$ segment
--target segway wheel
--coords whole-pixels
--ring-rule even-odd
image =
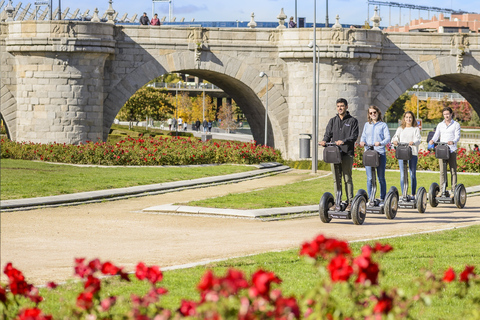
[[[439,203],[437,199],[436,198],[440,191],[440,188],[438,184],[434,182],[435,183],[432,183],[429,190],[428,197],[429,203],[431,207],[437,207]]]
[[[320,218],[323,223],[329,223],[332,219],[328,216],[328,212],[329,208],[335,204],[333,195],[331,193],[327,192],[325,193],[324,193],[320,200],[319,207],[319,214]]]
[[[362,195],[358,195],[353,199],[352,203],[353,201],[351,212],[352,219],[355,225],[361,225],[364,223],[366,216],[366,200],[364,196]]]
[[[390,193],[394,193],[396,196],[398,201],[399,195],[398,189],[394,186],[391,186],[389,190]]]
[[[384,204],[384,209],[386,217],[391,220],[395,218],[397,213],[398,207],[398,200],[399,198],[398,193],[392,192],[392,190],[387,193],[387,195]]]
[[[417,209],[419,213],[425,213],[427,204],[427,193],[425,188],[424,187],[420,187],[417,191],[415,200]]]
[[[455,189],[454,194],[454,201],[457,208],[464,208],[464,205],[465,207],[467,197],[466,190],[463,184],[458,184]]]
[[[364,197],[366,202],[368,202],[368,194],[364,189],[360,189],[357,191],[357,195],[360,195]]]

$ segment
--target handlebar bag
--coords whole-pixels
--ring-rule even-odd
[[[339,148],[336,146],[328,146],[324,148],[323,152],[323,156],[324,162],[329,163],[337,164],[341,163],[341,156]]]
[[[439,159],[448,160],[450,155],[450,150],[448,145],[446,145],[440,144],[442,145],[437,145],[435,149],[435,155],[437,159]]]
[[[380,163],[380,154],[375,150],[369,149],[365,151],[364,150],[363,159],[363,163],[365,167],[378,167]]]
[[[408,145],[398,145],[396,149],[396,158],[399,160],[411,160],[412,156],[412,148]]]

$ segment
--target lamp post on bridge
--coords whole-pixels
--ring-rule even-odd
[[[267,146],[267,141],[268,115],[268,75],[264,72],[263,71],[258,75],[261,77],[267,76],[266,89],[266,102],[265,119],[265,131],[264,142],[264,146]]]
[[[181,86],[182,82],[183,81],[178,81],[176,85],[176,107],[175,116],[175,120],[176,126],[175,124],[176,134],[176,138],[178,138],[178,124],[179,126],[178,119],[178,89],[180,84]]]
[[[414,84],[413,89],[416,89],[417,93],[417,119],[419,119],[419,99],[418,94],[419,90],[423,90],[424,89],[423,85]]]

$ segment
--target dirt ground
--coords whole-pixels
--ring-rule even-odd
[[[323,224],[317,216],[297,219],[264,222],[255,220],[185,215],[151,214],[143,213],[142,209],[157,205],[201,199],[233,193],[244,192],[259,188],[290,183],[312,177],[308,172],[295,170],[291,172],[249,181],[124,200],[74,206],[1,213],[1,267],[9,262],[22,271],[29,282],[38,285],[51,281],[61,282],[73,277],[73,258],[82,257],[89,259],[98,258],[102,261],[110,261],[130,272],[139,261],[163,267],[202,262],[263,252],[296,248],[306,241],[321,233],[347,240],[368,239],[401,235],[466,226],[480,223],[480,197],[468,198],[466,207],[460,211],[453,205],[441,205],[435,209],[428,206],[426,214],[420,214],[416,211],[401,209],[394,220],[388,220],[383,216],[368,214],[364,225],[356,226],[349,220],[333,220],[328,224]]]

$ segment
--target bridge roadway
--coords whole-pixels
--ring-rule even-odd
[[[480,224],[480,196],[469,196],[466,207],[460,211],[453,205],[443,205],[436,208],[429,207],[424,215],[412,210],[401,210],[394,220],[387,220],[384,216],[368,215],[364,225],[356,226],[350,221],[336,220],[324,225],[317,216],[264,222],[259,220],[196,215],[153,214],[144,212],[145,208],[157,205],[201,199],[291,183],[312,177],[310,173],[296,170],[290,172],[250,181],[116,201],[73,206],[11,212],[1,211],[1,265],[11,262],[25,274],[26,280],[40,286],[48,281],[62,282],[72,278],[74,258],[83,257],[89,259],[98,258],[104,261],[108,260],[123,267],[130,273],[140,260],[149,265],[157,264],[164,270],[187,267],[224,259],[271,251],[299,248],[302,243],[321,233],[350,241],[393,237],[425,232],[432,232]]]

